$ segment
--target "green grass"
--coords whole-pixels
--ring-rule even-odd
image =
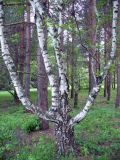
[[[29,113],[26,113],[24,108],[21,105],[15,106],[15,102],[14,104],[12,95],[5,91],[4,92],[0,92],[0,160],[6,160],[11,158],[12,160],[15,155],[15,149],[17,153],[18,152],[21,150],[21,146],[19,145],[21,142],[21,137],[22,139],[24,138],[20,136],[23,136],[33,131],[39,130],[41,127],[40,121],[36,116]],[[34,99],[34,93],[31,94],[33,94],[32,96]]]
[[[13,100],[13,96],[7,91],[0,91],[0,103],[1,107],[3,104],[7,104],[8,107],[8,103],[10,105],[12,105],[14,104]],[[31,89],[30,92],[30,100],[34,103],[38,102],[37,101],[37,90],[35,89]],[[49,88],[48,90],[48,103],[50,106],[51,102],[51,98],[50,100],[51,93]]]
[[[28,114],[30,113],[25,113],[24,109],[20,106],[18,107],[20,108],[9,108],[8,111],[3,114],[1,112],[0,117],[0,124],[1,128],[5,128],[5,127],[11,130],[13,130],[18,128],[22,129],[26,132],[29,132],[33,130],[37,130],[37,127],[39,130],[40,126],[39,123],[39,119],[34,115]]]
[[[9,92],[5,91],[0,91],[0,104],[5,103],[3,102],[8,102],[12,100],[13,100],[13,98],[11,94]]]
[[[120,149],[120,109],[116,110],[113,109],[112,106],[108,105],[103,108],[101,108],[98,106],[94,106],[91,112],[89,112],[89,113],[85,120],[82,121],[80,125],[75,126],[76,142],[80,147],[80,149],[81,153],[85,156],[91,157],[93,156],[95,160],[99,159],[106,156],[106,160],[109,160],[111,156],[112,157],[116,155],[116,153],[118,153]],[[116,122],[116,117],[118,117],[117,120]],[[119,154],[119,158],[120,160],[120,156]]]
[[[115,94],[116,96],[115,91],[112,91],[112,98],[108,103],[104,97],[103,99],[103,91],[101,91],[99,95],[87,116],[81,123],[75,126],[75,133],[76,143],[78,147],[80,153],[80,157],[84,160],[120,160],[120,152],[119,154],[120,148],[120,109],[114,109]],[[55,145],[53,141],[49,138],[43,137],[41,136],[40,140],[36,143],[33,138],[32,145],[26,144],[21,144],[20,139],[16,133],[18,129],[20,130],[23,135],[35,130],[39,129],[40,126],[39,121],[36,116],[30,114],[25,112],[22,106],[14,106],[13,100],[11,95],[7,92],[0,92],[0,156],[1,156],[0,160],[55,160]],[[79,106],[73,110],[72,115],[74,115],[80,111],[83,107],[88,94],[86,91],[81,91],[79,98]],[[37,95],[36,91],[31,91],[31,100],[35,102]],[[77,160],[72,154],[68,157],[62,157],[62,160]],[[49,105],[50,103],[50,91],[49,93]],[[6,158],[6,153],[7,155],[8,158]]]

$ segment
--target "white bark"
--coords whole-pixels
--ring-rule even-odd
[[[2,5],[0,5],[0,40],[1,44],[2,56],[5,63],[10,74],[11,79],[17,93],[19,98],[23,105],[27,106],[27,109],[31,110],[35,108],[36,107],[32,104],[31,103],[28,99],[28,98],[24,96],[23,89],[18,79],[18,77],[15,71],[14,72],[15,68],[15,67],[12,59],[10,55],[8,46],[6,40],[4,36],[4,32],[3,19],[2,20],[3,14]]]
[[[56,137],[59,139],[56,141],[62,143],[57,145],[60,146],[60,151],[64,152],[64,148],[62,149],[63,145],[65,147],[67,141],[67,146],[68,146],[74,142],[70,142],[71,137],[67,137],[71,135],[71,129],[75,124],[80,122],[81,120],[85,118],[98,93],[100,89],[102,81],[103,81],[106,76],[112,62],[113,61],[116,49],[116,26],[118,7],[118,0],[114,0],[113,3],[113,12],[112,45],[112,50],[110,55],[111,55],[110,59],[104,69],[99,78],[99,81],[96,87],[93,88],[89,95],[88,99],[84,108],[81,112],[71,119],[69,121],[68,110],[68,87],[66,75],[60,49],[60,34],[62,30],[62,24],[63,26],[62,17],[62,9],[61,7],[63,6],[62,1],[54,1],[59,4],[58,5],[58,11],[55,12],[59,15],[59,26],[57,31],[52,28],[53,36],[53,43],[56,55],[56,57],[58,68],[60,80],[60,89],[59,87],[60,95],[58,92],[58,88],[56,78],[52,71],[51,63],[50,62],[48,56],[47,50],[45,46],[46,44],[46,38],[44,33],[45,21],[46,12],[41,1],[37,0],[29,0],[33,8],[35,14],[37,14],[36,25],[37,25],[37,29],[39,44],[43,58],[45,66],[45,67],[48,77],[52,91],[52,106],[50,112],[46,112],[44,115],[39,109],[39,108],[34,106],[24,94],[23,89],[14,70],[15,66],[14,67],[13,61],[10,55],[8,45],[4,36],[3,16],[2,3],[0,3],[0,39],[3,59],[7,67],[14,86],[18,95],[19,98],[24,106],[28,109],[35,113],[41,118],[55,122],[58,124],[56,133],[57,133]],[[4,2],[2,1],[0,0],[0,2]],[[70,128],[70,133],[69,131]]]
[[[68,82],[66,74],[65,66],[63,60],[62,54],[61,43],[62,43],[61,36],[63,29],[62,30],[63,24],[63,10],[64,5],[62,0],[56,0],[54,6],[55,4],[54,9],[56,16],[50,17],[49,15],[49,18],[51,18],[55,21],[53,22],[58,22],[58,25],[55,24],[49,27],[49,28],[51,32],[53,45],[54,47],[56,59],[58,68],[59,76],[59,82],[60,80],[59,89],[60,100],[59,109],[60,114],[61,112],[62,118],[63,126],[66,126],[68,121],[68,112],[69,108],[68,103],[68,95],[69,89],[68,91],[69,85],[68,87]],[[59,134],[59,131],[57,131],[56,134]],[[58,19],[57,17],[58,15]]]
[[[49,28],[52,36],[53,44],[56,56],[56,58],[58,66],[60,81],[60,88],[59,90],[61,95],[65,93],[64,92],[68,93],[68,85],[66,80],[66,76],[65,69],[62,57],[61,54],[62,56],[62,52],[60,50],[60,45],[61,41],[60,38],[60,34],[62,31],[63,20],[62,19],[62,0],[58,1],[55,1],[56,14],[59,15],[59,25],[58,30],[55,26],[55,28],[51,25]],[[34,1],[30,4],[33,6],[34,6],[39,13],[40,17],[41,16],[43,16],[44,12],[42,4],[42,2],[40,2],[37,0],[32,0]],[[39,16],[37,17],[38,19],[39,17]],[[37,25],[39,25],[38,22]]]
[[[49,60],[48,55],[47,48],[45,47],[46,39],[44,32],[44,27],[45,23],[44,25],[45,17],[45,11],[43,9],[42,2],[40,2],[37,0],[33,0],[31,4],[31,0],[30,0],[31,6],[32,4],[33,9],[37,15],[36,24],[37,28],[37,32],[38,36],[39,44],[43,58],[45,66],[45,67],[48,77],[51,88],[52,96],[52,105],[50,109],[50,111],[53,111],[54,113],[58,110],[59,102],[59,94],[57,81],[55,75],[53,73],[52,69],[51,65],[52,66]]]
[[[57,6],[56,10],[56,14],[60,17],[59,18],[58,30],[56,26],[53,28],[51,25],[52,36],[53,34],[52,38],[55,52],[56,56],[56,58],[58,66],[60,81],[60,93],[62,96],[65,92],[68,93],[68,86],[66,74],[65,67],[63,60],[62,55],[63,54],[61,48],[60,49],[61,40],[61,36],[63,24],[63,13],[62,15],[63,9],[63,4],[62,4],[63,2],[62,1],[58,1],[56,5]]]
[[[57,122],[57,120],[56,120],[50,116],[48,112],[47,112],[44,114],[40,111],[38,107],[31,103],[30,101],[25,95],[24,91],[20,82],[17,75],[15,70],[15,66],[10,54],[8,45],[5,36],[4,38],[4,34],[5,30],[4,32],[3,15],[4,17],[3,8],[3,0],[1,0],[0,3],[0,41],[1,45],[2,57],[7,68],[9,72],[10,76],[11,79],[14,87],[19,98],[19,99],[21,102],[26,108],[26,109],[31,111],[32,112],[36,114],[41,118],[43,118],[43,119],[52,121]]]
[[[69,125],[73,126],[77,123],[78,123],[83,119],[85,118],[87,114],[95,99],[98,94],[99,91],[102,83],[105,78],[112,63],[114,59],[116,50],[116,28],[117,24],[118,12],[118,7],[119,3],[118,0],[114,0],[113,3],[113,13],[112,28],[112,46],[110,55],[110,59],[104,68],[103,71],[99,77],[99,81],[97,86],[92,89],[92,91],[91,91],[86,103],[86,104],[83,110],[78,114],[70,120]]]

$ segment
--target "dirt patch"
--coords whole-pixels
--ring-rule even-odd
[[[50,128],[46,130],[35,131],[37,132],[32,132],[27,135],[28,140],[31,141],[34,139],[35,140],[39,140],[40,136],[44,136],[48,137],[52,139],[54,139],[54,133],[52,128]]]
[[[21,146],[28,145],[33,145],[33,141],[34,143],[38,143],[39,142],[39,138],[42,136],[45,136],[49,138],[54,139],[54,133],[52,128],[48,128],[50,129],[44,130],[36,131],[28,133],[28,134],[24,132],[20,129],[16,129],[15,134],[16,137],[18,141]]]
[[[113,118],[112,121],[115,122],[120,122],[120,118]]]

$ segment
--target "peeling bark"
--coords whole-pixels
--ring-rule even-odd
[[[55,133],[57,134],[56,139],[57,137],[58,147],[59,153],[65,153],[67,148],[63,149],[62,150],[62,146],[64,146],[65,142],[64,140],[59,143],[59,133],[60,133],[63,137],[64,133],[58,131],[62,129],[59,129],[64,127],[64,122],[67,121],[68,121],[68,101],[68,93],[65,91],[68,91],[67,88],[68,87],[66,79],[66,74],[65,74],[60,53],[61,53],[59,49],[60,49],[59,33],[61,33],[62,18],[62,10],[63,4],[61,2],[63,1],[59,1],[58,3],[57,1],[58,6],[58,10],[55,12],[59,13],[59,26],[58,31],[55,27],[54,29],[51,27],[52,32],[54,36],[53,39],[53,43],[56,55],[57,63],[59,72],[60,82],[60,87],[59,89],[61,97],[60,102],[58,106],[60,108],[59,113],[61,116],[61,121],[56,127],[56,131]],[[73,128],[73,127],[75,124],[80,122],[87,114],[96,97],[98,94],[102,82],[105,78],[111,65],[114,58],[115,53],[116,49],[116,26],[117,16],[118,4],[118,0],[114,0],[116,1],[113,1],[113,21],[112,28],[112,50],[110,55],[110,59],[104,68],[103,72],[101,74],[98,78],[98,81],[97,86],[93,87],[92,91],[91,91],[85,106],[83,110],[77,115],[71,119],[70,118],[69,122],[65,123],[65,127],[68,124],[68,128]],[[41,23],[39,16],[43,18],[42,20],[44,19],[43,15],[45,15],[42,5],[38,0],[33,0],[32,6],[33,4],[34,8],[35,11],[35,9],[37,10],[39,14],[37,18],[38,20],[37,22],[38,34],[40,46],[42,49],[43,55],[43,59],[47,58],[44,55],[43,44],[40,43],[40,36],[44,42],[44,37],[42,29],[40,29],[44,27],[43,23]],[[47,65],[45,60],[44,62],[46,67],[47,72],[48,74],[51,69],[51,67],[49,66],[47,67],[49,61],[47,59]],[[49,78],[50,84],[54,79],[54,77],[52,75],[53,80],[50,79],[50,76]],[[59,126],[60,123],[60,127]]]
[[[56,26],[52,27],[52,26],[49,28],[51,32],[52,36],[52,39],[56,57],[56,61],[58,66],[59,82],[59,89],[58,86],[56,87],[55,77],[52,73],[52,68],[47,55],[47,51],[44,46],[45,42],[45,38],[44,31],[43,29],[45,24],[44,25],[45,16],[47,15],[43,8],[42,4],[37,1],[39,0],[34,0],[34,4],[33,2],[32,5],[36,10],[36,14],[38,11],[39,15],[37,17],[37,21],[36,21],[39,43],[42,55],[44,60],[45,66],[52,91],[52,107],[54,107],[54,113],[56,112],[57,115],[60,116],[61,120],[55,127],[55,132],[57,144],[58,152],[60,154],[67,154],[67,153],[69,149],[67,148],[71,148],[73,146],[71,142],[71,137],[72,136],[68,137],[70,129],[70,126],[66,125],[68,124],[68,114],[69,110],[68,103],[68,84],[67,80],[66,73],[62,57],[61,44],[61,37],[63,21],[62,13],[63,7],[62,1],[56,2],[57,6],[55,9],[56,10],[56,14],[59,15],[58,22],[59,20],[59,26],[57,29]],[[66,129],[67,127],[67,131]],[[71,143],[71,147],[70,146]]]
[[[57,125],[56,130],[56,136],[55,134],[56,138],[57,146],[57,151],[59,155],[66,155],[72,153],[70,152],[74,152],[75,147],[74,134],[74,129],[69,126],[69,117],[67,120],[62,122]]]

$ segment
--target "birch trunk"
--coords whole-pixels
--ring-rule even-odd
[[[63,55],[63,51],[61,49],[61,35],[63,31],[63,28],[62,28],[64,24],[63,20],[64,2],[61,0],[57,1],[56,1],[55,5],[58,6],[55,8],[55,12],[57,16],[58,14],[58,19],[55,19],[56,22],[57,20],[59,25],[57,29],[57,26],[56,26],[49,28],[51,29],[53,44],[55,52],[57,64],[58,66],[59,75],[60,83],[59,89],[60,97],[60,104],[59,108],[60,108],[59,112],[62,118],[62,122],[61,122],[56,126],[55,131],[57,146],[58,151],[59,155],[61,154],[66,155],[72,151],[74,150],[74,134],[73,130],[75,130],[68,125],[70,117],[68,115],[69,110],[68,97],[69,89],[67,75],[66,71],[65,66],[62,55]]]
[[[105,78],[111,65],[115,55],[116,47],[116,26],[118,11],[118,0],[114,0],[113,3],[113,13],[112,36],[112,49],[110,55],[110,59],[104,69],[100,76],[98,78],[98,83],[91,91],[85,106],[83,110],[74,117],[71,119],[68,115],[69,111],[68,96],[68,84],[66,76],[66,74],[60,49],[60,35],[62,28],[62,10],[64,6],[62,2],[63,1],[57,1],[58,6],[58,10],[56,11],[59,16],[59,26],[57,31],[56,27],[54,31],[52,28],[53,38],[53,43],[55,51],[57,64],[58,66],[58,71],[60,79],[59,89],[58,87],[58,83],[56,77],[53,73],[50,61],[49,60],[47,51],[45,46],[46,40],[44,32],[46,12],[45,8],[45,2],[43,6],[43,3],[41,1],[37,0],[30,0],[31,5],[32,5],[37,17],[36,21],[37,29],[39,44],[43,58],[45,67],[47,73],[51,88],[52,92],[52,107],[50,108],[50,112],[44,113],[44,114],[30,102],[28,98],[24,96],[23,89],[14,70],[15,67],[11,58],[6,40],[4,36],[3,16],[2,3],[4,1],[0,1],[0,39],[3,59],[7,67],[11,77],[14,86],[21,102],[29,109],[33,111],[38,113],[38,116],[44,119],[50,120],[56,123],[55,131],[57,144],[58,153],[66,155],[74,149],[74,126],[75,124],[80,122],[87,114],[96,97],[97,96],[101,86],[102,82]]]
[[[42,8],[43,6],[42,1],[41,4],[38,0],[34,0],[31,4],[35,9],[37,13],[38,10],[39,14],[37,17],[37,24],[36,22],[38,35],[39,40],[39,44],[41,49],[41,53],[42,53],[48,77],[51,86],[52,92],[52,97],[54,94],[54,101],[54,105],[52,104],[57,110],[57,115],[60,115],[61,119],[58,124],[55,125],[55,134],[56,138],[57,150],[59,154],[66,154],[71,150],[73,150],[74,136],[73,136],[71,128],[68,125],[69,120],[68,115],[69,110],[68,103],[68,84],[67,80],[66,73],[62,57],[61,44],[61,36],[60,36],[63,31],[62,28],[63,23],[62,10],[63,5],[61,1],[59,1],[56,5],[55,11],[58,16],[59,25],[58,29],[56,26],[52,27],[52,25],[49,29],[52,35],[52,39],[56,57],[56,61],[58,66],[58,71],[60,84],[59,82],[59,88],[55,88],[55,77],[52,73],[52,69],[48,58],[47,55],[47,49],[46,51],[44,46],[45,42],[45,37],[43,28],[45,27],[44,20],[45,16],[47,15]],[[59,89],[59,94],[58,94],[54,93],[58,90],[55,89]],[[55,102],[56,98],[58,98],[58,103],[56,100]],[[45,3],[44,6],[45,8]],[[39,18],[42,17],[41,19]],[[71,132],[71,136],[70,134]]]
[[[39,108],[40,107],[36,106],[30,102],[30,100],[26,97],[22,86],[17,75],[15,70],[15,66],[12,58],[11,57],[9,50],[9,49],[5,36],[4,38],[5,33],[3,21],[4,14],[3,9],[3,0],[1,0],[0,3],[0,39],[2,55],[3,60],[7,68],[14,87],[19,98],[19,99],[24,106],[25,106],[27,110],[29,110],[34,113],[38,115],[37,116],[46,120],[49,120],[53,122],[58,123],[56,119],[54,119],[56,118],[51,116],[50,112],[47,112],[43,114]]]
[[[70,148],[75,148],[73,147],[74,141],[74,135],[72,136],[68,135],[73,132],[72,131],[73,127],[75,124],[80,122],[86,116],[98,93],[102,82],[105,78],[114,58],[115,53],[116,49],[116,27],[117,15],[118,5],[118,1],[116,0],[117,1],[113,1],[113,19],[112,38],[112,49],[110,59],[98,79],[98,83],[97,86],[93,87],[92,91],[90,93],[89,97],[83,110],[83,111],[71,119],[69,121],[68,114],[69,109],[68,104],[68,86],[67,82],[66,75],[63,64],[60,49],[60,38],[59,36],[61,32],[61,28],[63,23],[62,20],[62,9],[63,5],[62,1],[57,1],[57,5],[55,6],[58,6],[57,13],[55,14],[59,15],[59,25],[58,29],[50,27],[51,30],[53,35],[53,43],[55,51],[58,68],[60,80],[60,84],[59,91],[60,94],[58,108],[60,108],[56,111],[58,111],[57,115],[60,115],[60,120],[56,127],[56,132],[55,130],[56,136],[57,146],[59,154],[64,154],[68,153]],[[36,9],[39,14],[37,14],[37,27],[38,31],[39,43],[41,48],[44,61],[46,69],[49,76],[49,81],[51,84],[51,81],[54,82],[54,76],[48,73],[51,69],[48,58],[45,53],[48,52],[44,50],[44,46],[41,40],[44,42],[45,38],[44,37],[43,30],[44,26],[43,22],[41,22],[44,18],[45,14],[44,10],[42,7],[43,4],[37,0],[33,0],[31,4],[32,4],[35,11]],[[68,140],[68,144],[66,142],[66,137]],[[40,22],[40,17],[42,17],[42,18]],[[71,142],[73,143],[69,143],[69,142]],[[46,57],[46,62],[45,60]],[[70,133],[69,132],[70,129]]]
[[[57,134],[55,135],[56,137],[57,151],[58,155],[65,155],[63,156],[70,154],[72,152],[74,152],[75,147],[74,134],[74,130],[73,126],[72,129],[69,125],[69,120],[70,120],[66,115],[66,119],[63,120],[66,120],[58,124],[56,128],[57,132],[54,132]]]
[[[118,0],[114,0],[113,3],[113,11],[112,26],[112,46],[110,55],[110,59],[109,60],[105,66],[103,70],[103,71],[98,78],[98,82],[97,86],[92,89],[86,102],[86,104],[82,111],[74,117],[71,119],[69,124],[72,126],[73,126],[77,123],[78,123],[83,119],[85,118],[87,114],[90,109],[90,108],[94,102],[94,101],[97,96],[100,89],[101,85],[103,81],[106,77],[109,69],[112,64],[113,61],[115,57],[116,47],[116,29],[117,25],[118,11],[119,2]]]
[[[3,59],[6,66],[8,70],[13,84],[15,88],[17,94],[19,98],[23,105],[25,105],[28,110],[32,110],[34,107],[35,106],[31,104],[31,103],[24,95],[22,86],[15,71],[15,66],[10,54],[9,51],[8,45],[6,40],[4,36],[4,32],[3,17],[4,16],[3,11],[2,4],[3,6],[3,1],[1,1],[0,6],[0,39],[2,54]]]

